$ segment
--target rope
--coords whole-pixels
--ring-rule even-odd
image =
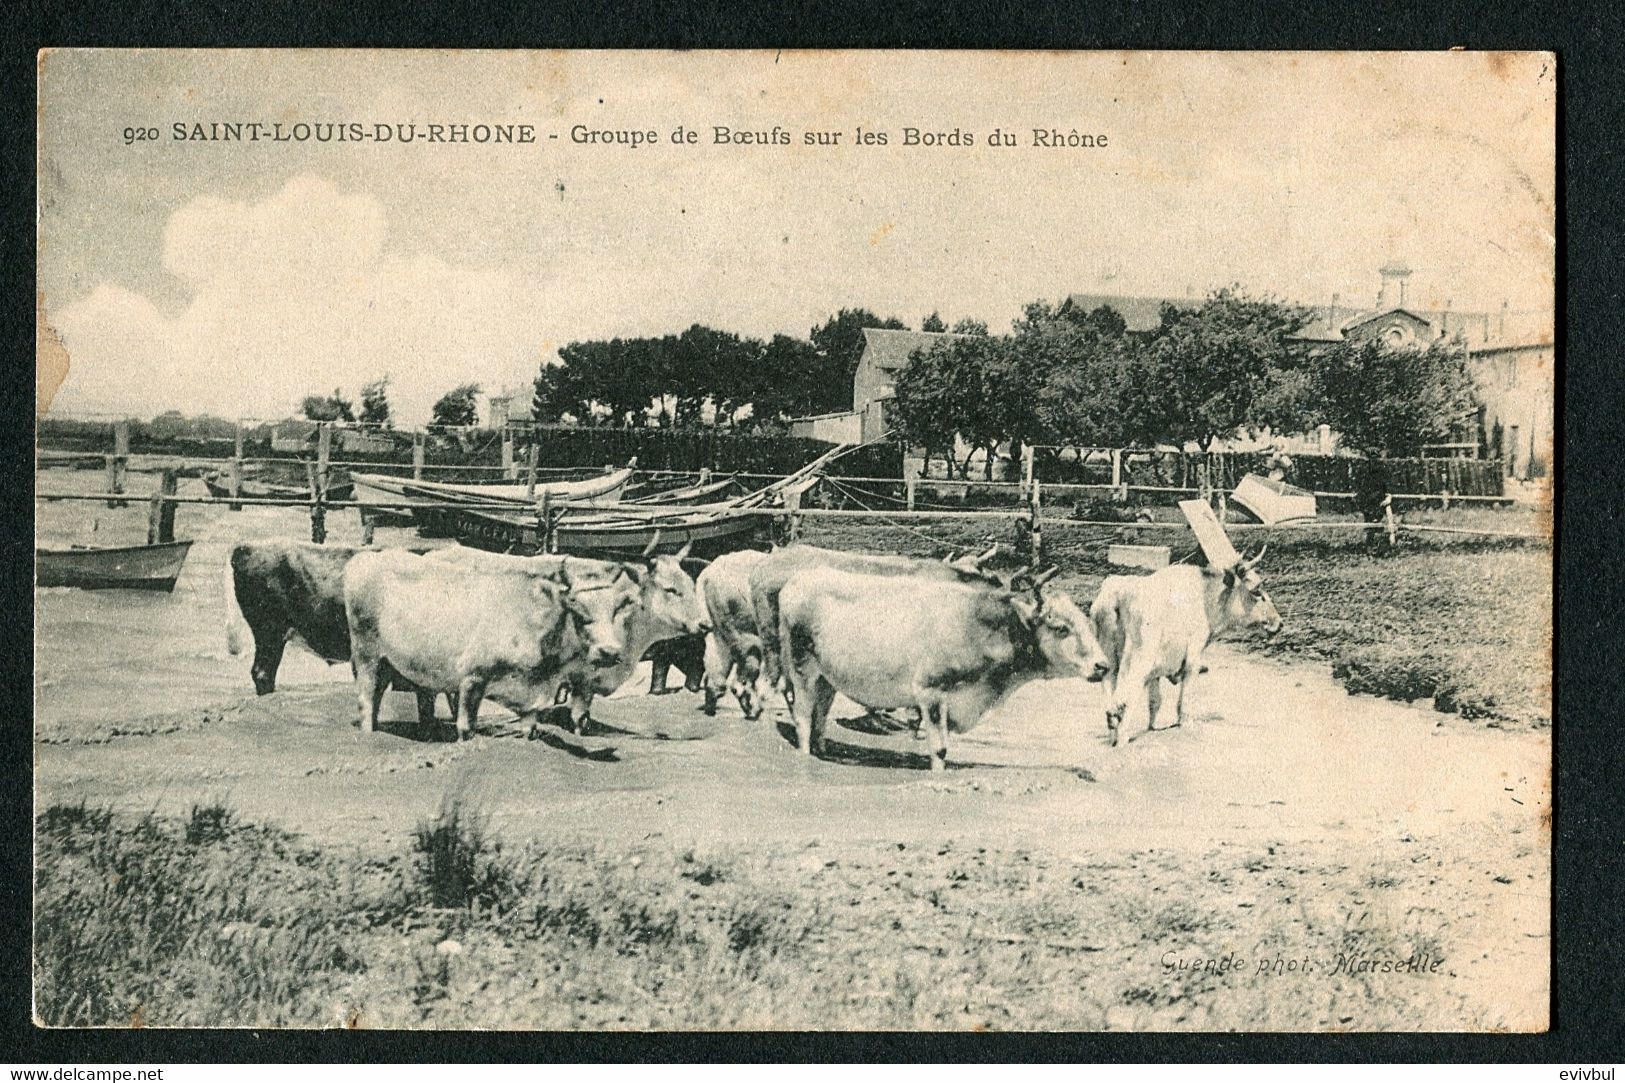
[[[946,544],[924,532],[900,523],[888,522],[883,520],[882,525],[913,535],[929,543],[936,549],[946,552],[954,552],[958,547]],[[886,512],[871,507],[844,486],[830,478],[826,477],[825,481],[830,484],[848,498],[865,510],[873,512],[878,515],[886,515]]]

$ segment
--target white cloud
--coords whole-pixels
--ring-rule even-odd
[[[341,191],[324,179],[297,175],[262,203],[245,203],[200,196],[173,212],[163,233],[162,265],[193,292],[183,309],[169,316],[143,295],[106,283],[51,315],[70,355],[71,369],[56,404],[64,412],[114,404],[140,413],[171,409],[277,417],[291,412],[304,394],[340,388],[353,395],[367,381],[388,371],[397,416],[406,424],[426,420],[433,400],[456,383],[476,381],[491,389],[533,375],[543,336],[535,321],[535,290],[506,270],[456,265],[433,256],[392,254],[383,204],[369,194]]]

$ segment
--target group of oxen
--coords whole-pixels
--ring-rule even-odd
[[[790,707],[801,752],[822,751],[830,708],[837,692],[872,710],[914,710],[916,736],[930,739],[932,768],[945,767],[949,731],[966,732],[1017,689],[1036,679],[1075,677],[1104,682],[1107,724],[1115,746],[1132,695],[1154,729],[1165,679],[1179,686],[1175,725],[1185,721],[1185,690],[1211,637],[1229,628],[1258,624],[1273,635],[1282,623],[1257,574],[1258,556],[1223,568],[1177,565],[1146,576],[1109,576],[1087,615],[1063,592],[1048,585],[1058,570],[1025,570],[1005,579],[983,568],[991,553],[946,562],[828,550],[806,545],[726,554],[703,568],[696,582],[683,567],[688,550],[622,562],[561,556],[513,557],[458,547],[423,552],[272,542],[237,545],[227,565],[228,647],[239,654],[244,624],[254,635],[253,679],[258,693],[272,692],[285,643],[296,636],[325,660],[353,664],[364,732],[374,729],[383,692],[391,687],[416,692],[420,722],[433,722],[436,694],[450,698],[459,736],[469,737],[487,697],[523,714],[556,707],[567,695],[571,725],[579,731],[595,697],[616,691],[646,655],[656,662],[655,689],[674,660],[694,685],[702,668],[705,711],[712,714],[724,689],[735,696],[746,718],[758,718],[775,690]]]

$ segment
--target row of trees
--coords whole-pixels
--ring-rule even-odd
[[[706,424],[760,429],[779,427],[785,419],[851,409],[853,379],[864,348],[863,328],[908,329],[901,320],[858,308],[841,310],[803,339],[781,333],[766,341],[696,324],[681,333],[662,336],[573,342],[559,350],[560,364],[544,364],[535,382],[535,417],[546,421],[571,417],[584,424],[641,427],[652,417],[664,426],[689,427]],[[936,313],[926,319],[925,330],[946,329]],[[986,326],[962,320],[957,330],[985,332]]]
[[[389,376],[385,375],[365,385],[361,391],[361,407],[358,414],[352,401],[337,388],[329,395],[306,395],[302,401],[300,411],[305,418],[316,421],[342,421],[372,424],[388,428],[393,426],[392,409],[388,399]],[[464,383],[447,392],[437,400],[432,409],[432,424],[445,426],[471,426],[477,423],[477,398],[483,389],[478,384]]]
[[[1302,432],[1325,422],[1342,435],[1344,445],[1371,454],[1414,454],[1418,445],[1447,437],[1475,414],[1475,393],[1460,343],[1436,342],[1419,349],[1394,350],[1377,341],[1306,344],[1295,337],[1311,317],[1306,309],[1225,289],[1193,308],[1163,306],[1159,326],[1147,334],[1131,334],[1115,309],[1083,311],[1036,302],[1028,305],[1008,336],[981,335],[944,343],[914,354],[898,376],[893,417],[901,437],[951,461],[957,435],[964,443],[961,474],[976,451],[985,451],[990,472],[993,448],[1008,440],[1014,456],[1024,444],[1098,446],[1197,445],[1205,450],[1240,431]]]

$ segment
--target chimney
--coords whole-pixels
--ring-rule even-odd
[[[1506,321],[1509,305],[1509,301],[1503,298],[1500,314],[1498,337],[1505,339],[1506,334]]]
[[[1380,310],[1403,306],[1405,295],[1405,282],[1413,271],[1401,260],[1392,260],[1378,269],[1381,281],[1376,307]]]
[[[1331,303],[1327,312],[1327,320],[1328,326],[1335,330],[1335,325],[1340,294],[1333,292],[1331,299]]]

